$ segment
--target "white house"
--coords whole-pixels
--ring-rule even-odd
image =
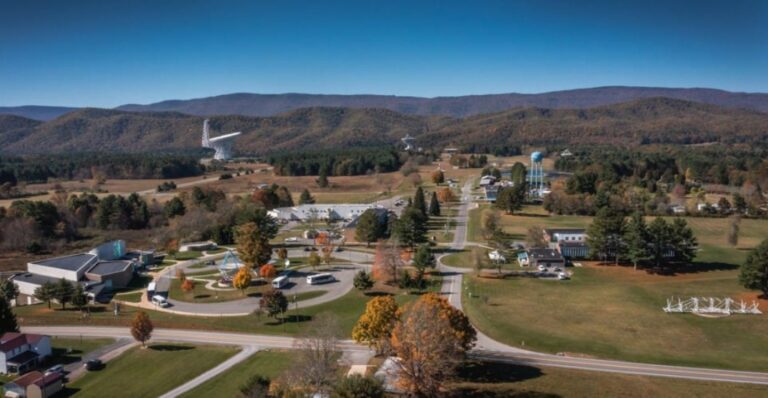
[[[30,334],[9,332],[0,336],[0,373],[6,374],[13,373],[23,373],[29,370],[52,353],[50,337],[45,335]]]

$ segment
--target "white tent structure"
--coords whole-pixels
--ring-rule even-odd
[[[244,265],[237,257],[232,250],[228,250],[224,257],[222,261],[218,266],[219,271],[224,279],[230,278],[240,270]]]

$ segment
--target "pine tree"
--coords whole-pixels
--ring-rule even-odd
[[[322,168],[318,177],[317,182],[318,186],[322,188],[325,188],[329,186],[329,182],[327,172],[325,168]]]
[[[741,267],[741,271],[739,277],[739,281],[745,288],[758,290],[762,291],[764,296],[768,297],[768,239],[766,239],[749,254],[746,261]]]
[[[635,269],[637,269],[637,264],[649,258],[648,247],[648,229],[642,214],[636,211],[632,216],[627,226],[624,236],[624,241],[626,245],[626,253],[628,258],[633,264]]]
[[[431,196],[429,207],[429,216],[440,216],[441,212],[440,204],[439,203],[436,192],[433,192]]]
[[[365,242],[367,246],[385,236],[386,230],[386,224],[382,222],[376,210],[372,209],[368,209],[359,217],[356,224],[355,237],[358,242]]]
[[[413,201],[413,207],[420,211],[425,217],[428,217],[428,213],[427,208],[424,192],[421,186],[416,191]]]
[[[429,245],[425,244],[420,245],[416,252],[414,257],[413,262],[414,267],[423,272],[426,268],[435,269],[436,262]]]
[[[398,221],[395,227],[395,234],[398,238],[401,244],[405,246],[413,247],[417,244],[426,242],[427,224],[427,220],[423,213],[414,206],[406,209]]]
[[[82,311],[84,307],[88,304],[88,299],[82,286],[78,283],[76,286],[71,299],[72,304],[77,308]]]
[[[7,332],[18,332],[19,329],[16,317],[12,309],[10,304],[4,297],[0,296],[0,335],[1,335]]]
[[[315,199],[310,193],[308,189],[304,189],[301,194],[299,199],[299,203],[300,205],[305,204],[313,204],[315,203]]]
[[[75,289],[71,282],[63,278],[62,277],[55,286],[54,298],[62,305],[62,309],[66,309],[66,304],[71,301],[73,296],[75,292]]]
[[[619,258],[624,254],[625,248],[623,240],[626,224],[624,219],[624,215],[614,211],[610,207],[605,207],[599,210],[587,232],[587,243],[589,246],[590,256],[599,258],[604,261],[609,257],[614,257],[615,263],[618,263]]]
[[[45,283],[39,287],[35,289],[34,294],[35,299],[41,301],[46,302],[49,309],[51,308],[51,301],[55,298],[54,296],[56,288],[55,284],[49,281]]]
[[[688,225],[685,219],[678,217],[674,219],[671,225],[671,229],[673,238],[672,245],[674,252],[674,256],[675,260],[686,264],[692,262],[695,257],[698,246],[697,240],[692,230]]]
[[[356,273],[353,282],[354,287],[359,290],[364,291],[368,290],[374,286],[374,282],[372,278],[370,273],[364,270],[360,270],[360,271]]]

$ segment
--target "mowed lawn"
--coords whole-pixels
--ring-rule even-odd
[[[455,392],[463,392],[462,396],[503,397],[629,397],[654,398],[672,398],[683,397],[716,398],[722,397],[737,398],[759,397],[768,395],[768,386],[689,380],[595,372],[558,368],[540,368],[518,365],[470,363],[460,370],[458,380],[450,385]]]
[[[192,317],[150,310],[146,310],[155,327],[160,328],[211,330],[274,335],[295,335],[314,326],[314,318],[321,313],[332,313],[338,318],[340,326],[347,336],[351,336],[351,330],[363,312],[366,304],[380,290],[374,287],[369,296],[355,289],[338,299],[330,302],[299,309],[289,309],[286,313],[286,322],[282,324],[279,320],[263,315],[259,316],[255,315],[232,317]],[[78,310],[62,310],[49,309],[44,305],[16,306],[15,311],[22,326],[69,325],[98,326],[129,326],[138,309],[123,305],[119,315],[115,317],[110,306],[93,306],[89,320],[84,321]],[[387,292],[394,294],[398,303],[402,304],[415,300],[419,295],[417,291],[412,294],[404,294],[398,289],[388,289]],[[435,281],[431,289],[440,289],[440,276],[431,276]],[[313,293],[301,298],[306,299],[317,293]]]
[[[239,350],[232,347],[208,346],[196,346],[181,344],[154,344],[145,349],[135,348],[124,353],[119,357],[107,363],[103,370],[90,372],[67,387],[63,396],[88,397],[107,397],[114,396],[137,397],[153,397],[158,396],[190,380],[234,355]]]
[[[244,384],[248,379],[255,375],[259,375],[267,377],[273,380],[280,376],[290,367],[295,355],[287,351],[260,351],[242,362],[185,394],[180,397],[193,398],[222,397],[235,397],[238,395],[240,386]]]
[[[689,314],[665,314],[662,309],[669,297],[709,296],[753,300],[757,295],[738,286],[735,270],[713,271],[673,276],[652,275],[626,267],[590,266],[574,268],[572,280],[564,282],[529,278],[510,278],[505,280],[481,279],[469,275],[465,277],[464,309],[478,328],[496,339],[515,346],[552,353],[565,352],[581,355],[655,363],[766,371],[768,367],[768,316],[736,315],[724,318],[706,318]],[[768,300],[760,302],[763,310],[768,309]],[[487,303],[479,297],[488,297]]]

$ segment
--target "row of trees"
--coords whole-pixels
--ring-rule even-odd
[[[665,269],[674,264],[688,264],[695,258],[698,244],[692,230],[688,225],[686,220],[678,217],[669,222],[660,217],[654,219],[650,224],[646,224],[643,214],[635,212],[628,221],[625,214],[606,207],[600,210],[587,231],[587,243],[590,249],[590,256],[605,261],[612,258],[615,263],[625,259],[633,263],[636,268],[639,264],[648,263],[659,269]]]

